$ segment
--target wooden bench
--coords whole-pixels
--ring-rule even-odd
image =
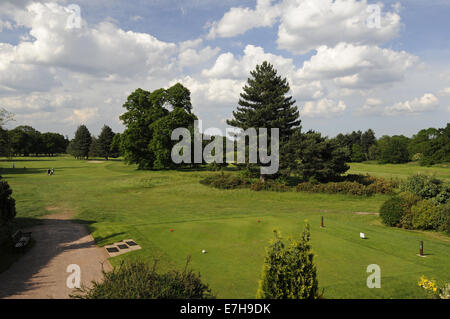
[[[31,236],[31,232],[24,232],[20,230],[17,230],[12,236],[13,241],[14,245],[14,248],[22,248],[26,246],[30,242]]]

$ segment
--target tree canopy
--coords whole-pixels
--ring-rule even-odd
[[[137,164],[140,169],[146,169],[172,167],[172,162],[169,160],[173,144],[170,140],[171,136],[171,129],[179,127],[186,127],[193,126],[193,123],[196,118],[191,112],[192,107],[190,99],[190,90],[178,83],[167,89],[162,88],[151,92],[139,89],[130,94],[123,106],[127,111],[119,117],[126,127],[125,131],[120,135],[120,149],[123,153],[125,161],[130,164]],[[172,106],[172,110],[167,109],[166,106]]]

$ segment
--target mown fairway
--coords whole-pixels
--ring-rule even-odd
[[[0,161],[1,173],[11,185],[17,204],[19,222],[60,210],[73,210],[76,214],[76,218],[87,222],[100,246],[128,238],[134,238],[144,249],[111,259],[115,265],[128,258],[159,259],[159,270],[183,266],[188,255],[192,256],[191,266],[200,272],[219,298],[254,298],[256,291],[266,247],[272,236],[272,229],[279,228],[284,236],[301,233],[304,226],[304,219],[308,219],[312,227],[312,244],[316,254],[320,287],[324,289],[326,298],[402,298],[425,297],[424,292],[416,285],[421,274],[436,279],[441,283],[450,281],[450,238],[434,232],[425,233],[391,228],[381,225],[377,216],[369,213],[376,213],[386,196],[362,197],[296,193],[253,192],[249,190],[217,190],[199,184],[199,180],[212,172],[200,171],[137,171],[134,166],[127,166],[119,161],[96,163],[75,160],[68,158],[44,158],[16,159],[14,171],[10,162]],[[409,164],[399,165],[354,164],[350,173],[365,173],[403,178],[416,172],[435,173],[438,178],[450,180],[450,169],[446,166],[426,168]],[[367,289],[366,284],[366,266],[377,263],[381,268],[381,289]],[[426,258],[417,257],[419,240],[424,240]],[[55,176],[47,176],[46,169],[55,167]],[[320,229],[320,216],[324,216],[326,228]],[[359,239],[359,232],[365,232],[368,240]],[[208,254],[201,254],[201,249],[206,249]]]

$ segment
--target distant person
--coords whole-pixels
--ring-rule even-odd
[[[48,175],[50,175],[51,174],[51,170],[49,168],[47,171]]]
[[[13,163],[12,166],[13,170],[15,167],[15,163]]]
[[[51,171],[51,175],[54,175],[54,168],[52,168]]]

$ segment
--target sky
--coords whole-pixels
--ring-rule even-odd
[[[226,119],[230,119],[251,70],[264,61],[272,63],[280,75],[288,79],[305,130],[313,129],[329,136],[356,130],[374,129],[377,136],[400,134],[411,136],[421,129],[431,127],[444,127],[450,118],[450,0],[367,1],[363,0],[185,0],[53,0],[0,0],[0,106],[15,114],[15,121],[8,124],[10,128],[20,125],[30,125],[42,132],[59,132],[72,138],[78,125],[85,124],[94,135],[98,135],[103,125],[109,125],[116,133],[125,129],[118,117],[124,112],[123,104],[130,93],[139,88],[151,91],[180,82],[190,90],[194,112],[202,121],[203,129],[214,127],[226,131]]]

